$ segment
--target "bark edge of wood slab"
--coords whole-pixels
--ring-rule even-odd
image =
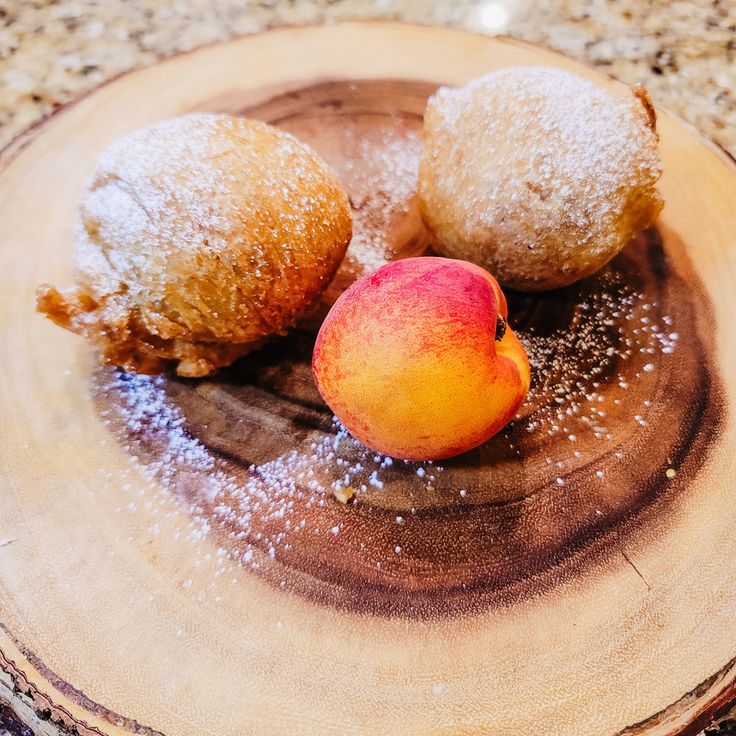
[[[122,133],[157,119],[197,108],[245,113],[278,123],[317,146],[348,183],[363,247],[347,262],[327,303],[373,259],[418,254],[428,246],[413,200],[390,202],[396,191],[366,192],[365,172],[389,165],[405,177],[407,147],[416,146],[424,99],[439,84],[454,84],[509,64],[550,64],[616,86],[561,56],[519,43],[448,30],[391,24],[346,24],[280,30],[194,51],[111,82],[25,135],[4,151],[0,175],[1,313],[3,440],[0,447],[4,491],[0,499],[0,701],[8,701],[37,734],[217,734],[317,732],[695,734],[734,697],[736,562],[733,537],[734,425],[734,299],[736,213],[727,206],[736,171],[724,155],[666,112],[659,115],[666,207],[657,228],[641,236],[597,279],[534,299],[511,294],[512,313],[545,369],[522,416],[498,441],[438,468],[382,464],[349,509],[329,497],[311,507],[299,492],[273,518],[254,506],[234,514],[244,483],[272,482],[284,446],[307,459],[336,433],[307,376],[315,320],[209,382],[133,381],[95,365],[84,344],[32,314],[33,290],[39,281],[69,281],[73,222],[80,189],[102,147]],[[554,387],[583,374],[577,415],[554,411]],[[296,509],[315,541],[273,536],[275,528]],[[374,461],[344,437],[336,455],[350,466]],[[586,334],[590,341],[568,341],[554,354],[555,336]],[[172,473],[172,438],[185,444],[181,462]],[[208,475],[219,482],[215,504],[201,489]],[[313,463],[318,472],[330,473],[321,455]],[[151,435],[146,428],[157,423],[169,434]]]

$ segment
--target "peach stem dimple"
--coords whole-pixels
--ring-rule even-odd
[[[498,315],[496,324],[495,337],[495,341],[501,341],[506,333],[507,327],[507,323],[505,319],[500,315]]]

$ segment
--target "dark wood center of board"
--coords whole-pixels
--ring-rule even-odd
[[[322,314],[352,279],[388,260],[428,252],[429,242],[417,213],[413,190],[424,102],[435,86],[415,82],[326,83],[286,92],[241,112],[279,124],[312,145],[333,165],[351,194],[356,233],[347,259],[320,309],[299,328],[209,380],[151,379],[100,368],[94,378],[94,392],[99,410],[144,468],[201,520],[219,548],[274,584],[325,604],[388,615],[457,615],[505,604],[558,583],[574,568],[591,564],[605,554],[624,554],[627,535],[656,528],[698,472],[719,429],[722,408],[712,362],[713,340],[705,337],[710,305],[682,253],[667,253],[657,229],[645,232],[600,273],[567,289],[532,295],[509,293],[510,323],[528,347],[533,373],[532,389],[519,417],[483,447],[439,465],[406,463],[374,455],[342,432],[313,386],[310,369],[312,343]],[[347,505],[334,495],[353,496]]]

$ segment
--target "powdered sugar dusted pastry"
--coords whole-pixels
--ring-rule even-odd
[[[105,151],[81,202],[75,253],[75,287],[62,292],[45,285],[38,289],[38,308],[56,323],[86,337],[100,351],[105,361],[149,374],[174,368],[182,376],[204,376],[237,359],[269,336],[291,327],[327,286],[344,255],[352,233],[349,201],[329,169],[311,149],[288,134],[256,121],[208,113],[195,113],[157,123],[120,139]]]
[[[470,260],[488,269],[507,287],[534,291],[564,286],[595,272],[616,255],[635,234],[653,223],[664,204],[655,186],[660,174],[654,109],[641,87],[630,94],[617,95],[573,74],[546,67],[514,67],[494,72],[458,89],[441,88],[429,101],[425,115],[423,152],[419,172],[420,211],[442,254]]]

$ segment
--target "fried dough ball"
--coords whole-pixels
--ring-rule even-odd
[[[289,135],[260,122],[211,113],[197,113],[166,120],[135,132],[115,142],[103,154],[82,199],[75,248],[75,287],[61,292],[47,285],[38,288],[38,309],[61,326],[86,337],[97,348],[106,362],[141,372],[156,373],[174,368],[180,376],[205,376],[258,346],[269,336],[286,331],[319,298],[343,258],[352,233],[349,200],[324,162],[308,147]]]
[[[623,95],[614,94],[576,75],[546,67],[517,67],[497,71],[457,89],[442,88],[429,100],[424,121],[424,145],[419,172],[419,197],[422,216],[436,241],[436,249],[444,255],[469,260],[489,270],[505,286],[529,292],[563,287],[599,270],[639,232],[653,224],[664,203],[655,186],[661,174],[653,107],[642,87]]]

